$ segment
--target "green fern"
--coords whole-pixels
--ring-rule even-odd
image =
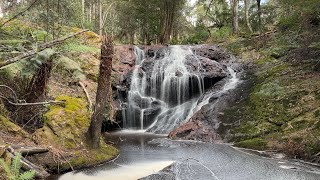
[[[21,166],[21,159],[22,155],[21,154],[17,154],[13,159],[13,161],[11,163],[11,175],[14,177],[18,177],[20,173],[19,170],[20,172]]]
[[[1,166],[4,170],[7,175],[10,175],[11,173],[10,166],[3,160],[5,159],[0,158],[0,164]]]
[[[33,179],[35,175],[35,171],[29,171],[25,172],[19,175],[19,180],[32,180]]]
[[[8,179],[11,180],[30,180],[34,179],[35,175],[35,171],[27,171],[23,173],[20,174],[21,164],[21,160],[22,156],[19,152],[13,159],[11,163],[11,168],[1,157],[0,160],[0,164],[1,166],[4,170]]]

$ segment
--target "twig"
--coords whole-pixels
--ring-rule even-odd
[[[82,83],[84,82],[79,81],[79,83],[83,90],[85,94],[89,105],[88,109],[91,110],[92,108],[92,102],[90,98],[89,94],[84,84]]]
[[[69,165],[72,171],[74,171],[74,169],[70,162],[59,152],[58,152],[61,156]]]
[[[0,27],[1,28],[2,27],[9,22],[15,19],[19,16],[24,14],[26,12],[31,9],[38,0],[34,0],[30,6],[24,10],[20,12],[14,16],[3,23]]]
[[[28,120],[29,121],[25,123],[22,127],[22,129],[30,122],[37,116],[42,113],[41,110],[40,112],[36,114]]]
[[[47,43],[42,44],[37,50],[32,50],[10,59],[5,62],[0,64],[0,69],[1,69],[6,66],[16,62],[23,59],[30,57],[36,54],[41,51],[45,50],[46,49],[62,43],[66,40],[71,38],[75,36],[83,33],[89,31],[87,30],[83,30],[78,32],[61,38]]]
[[[15,92],[11,87],[4,85],[0,85],[0,89],[2,87],[9,89],[15,97],[15,100],[19,99],[18,98],[17,94]]]
[[[8,99],[5,97],[0,95],[0,99],[4,99],[6,101],[10,104],[16,106],[31,106],[38,105],[53,104],[65,104],[65,102],[63,101],[50,101],[44,102],[28,103],[16,103],[12,102]]]

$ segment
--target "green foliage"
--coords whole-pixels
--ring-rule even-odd
[[[100,49],[93,46],[86,45],[78,43],[74,43],[70,42],[72,43],[66,43],[63,48],[66,52],[70,52],[87,53],[96,53],[100,51]]]
[[[47,41],[45,40],[51,41],[53,40],[53,36],[47,32],[43,30],[34,30],[36,31],[32,31],[31,34],[33,39],[38,42],[38,41],[43,42]]]
[[[232,34],[232,29],[228,26],[224,26],[222,27],[214,30],[211,35],[212,36],[212,40],[216,42],[222,41],[224,40]]]
[[[34,179],[35,175],[35,171],[28,171],[21,173],[20,174],[21,166],[21,158],[22,158],[21,154],[18,153],[13,159],[12,163],[11,161],[11,166],[9,166],[1,157],[0,159],[0,163],[1,167],[5,170],[6,175],[8,179],[9,180],[30,180]]]
[[[197,26],[194,31],[189,37],[182,41],[183,44],[200,44],[205,42],[209,37],[209,33],[206,27],[202,24],[201,24]]]
[[[244,148],[250,148],[259,150],[263,150],[266,149],[267,145],[267,141],[261,138],[253,138],[253,139],[237,142],[236,141],[235,146],[241,147]]]

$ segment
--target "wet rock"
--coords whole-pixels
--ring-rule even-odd
[[[197,115],[190,121],[177,128],[171,132],[170,131],[169,138],[174,139],[196,140],[201,141],[208,142],[212,142],[216,141],[221,140],[220,136],[216,133],[215,134],[214,130],[203,122],[201,116],[203,116],[203,114],[199,113],[199,115]],[[199,118],[200,120],[197,119]]]
[[[152,107],[154,108],[149,108],[145,110],[144,111],[144,115],[143,113],[144,119],[143,117],[144,121],[144,125],[145,127],[149,127],[153,122],[154,119],[156,119],[154,118],[158,116],[161,111],[161,107]]]
[[[229,61],[232,57],[230,53],[227,52],[223,49],[216,46],[210,45],[196,45],[198,46],[193,46],[192,49],[194,52],[196,54],[202,57],[208,58],[212,60],[225,63]]]

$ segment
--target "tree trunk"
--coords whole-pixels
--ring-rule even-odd
[[[102,8],[102,4],[101,0],[99,0],[99,35],[102,36],[103,34],[103,15]]]
[[[86,22],[85,21],[85,0],[82,0],[82,23]]]
[[[28,93],[25,97],[26,102],[31,103],[41,101],[45,98],[46,94],[47,85],[51,74],[52,66],[52,59],[49,59],[49,60],[42,64],[36,75],[35,75],[30,83],[27,91]]]
[[[167,43],[170,39],[173,27],[173,24],[175,15],[176,3],[171,1],[172,0],[165,0],[164,5],[163,3],[163,8],[162,12],[163,12],[161,19],[161,31],[159,40],[161,44]]]
[[[108,101],[110,93],[111,80],[109,79],[111,78],[112,64],[113,51],[112,38],[110,37],[103,37],[103,40],[101,48],[101,54],[100,71],[98,81],[98,85],[96,99],[96,105],[95,105],[93,114],[91,118],[91,121],[90,126],[86,134],[87,141],[88,145],[92,148],[98,148],[100,144],[100,139],[101,133],[102,123],[108,113],[107,111]]]
[[[250,3],[249,5],[249,0],[244,0],[245,6],[245,18],[247,26],[251,34],[253,32],[249,19],[249,7]]]
[[[33,103],[42,101],[46,98],[47,86],[51,74],[52,66],[52,58],[50,57],[46,62],[42,63],[38,71],[33,77],[28,87],[27,92],[27,94],[22,98],[28,103]],[[37,121],[42,117],[39,116],[41,116],[39,112],[43,111],[43,106],[39,105],[41,106],[29,106],[17,107],[16,105],[16,110],[12,118],[19,124],[22,126],[27,128],[27,129],[32,131],[42,126],[42,122]]]
[[[259,29],[261,26],[261,0],[256,0],[257,2],[258,13],[258,17]]]
[[[0,15],[2,13],[3,16],[5,16],[5,11],[4,13],[5,7],[5,1],[3,0],[0,4]]]
[[[233,27],[233,33],[236,34],[237,34],[239,30],[238,19],[238,0],[233,0],[232,8],[233,10],[232,16],[233,16],[232,20],[233,19],[232,23]]]

